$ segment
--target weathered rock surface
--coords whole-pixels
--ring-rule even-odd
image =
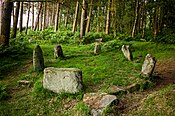
[[[100,53],[101,51],[101,44],[97,42],[96,42],[94,50],[94,54],[96,54],[96,55]]]
[[[122,87],[120,87],[113,85],[109,87],[108,90],[109,93],[112,94],[118,95],[119,94],[126,94],[128,92]]]
[[[116,96],[114,95],[109,95],[106,93],[100,93],[102,94],[96,93],[89,93],[85,94],[83,98],[83,102],[87,104],[91,109],[91,112],[92,116],[102,116],[104,111],[107,107],[113,103],[116,104],[118,103],[118,100]]]
[[[132,53],[130,49],[130,46],[128,45],[123,45],[121,49],[125,57],[130,61],[132,61],[133,58]]]
[[[135,84],[130,85],[125,88],[125,90],[131,93],[132,93],[139,90],[140,88],[140,84],[139,84],[133,83]]]
[[[144,62],[142,66],[141,75],[144,76],[148,77],[152,76],[152,74],[154,70],[156,62],[155,58],[153,57],[149,54],[147,54],[145,58]]]
[[[64,57],[61,45],[56,45],[54,48],[54,56],[56,59],[59,58],[63,58]]]
[[[43,87],[56,93],[60,93],[64,92],[69,93],[75,93],[81,91],[83,89],[82,76],[82,71],[80,69],[74,68],[59,68],[47,67],[49,68],[45,68],[44,70]]]
[[[41,47],[38,45],[34,48],[33,53],[33,66],[35,71],[42,71],[44,68],[44,62],[43,53]]]

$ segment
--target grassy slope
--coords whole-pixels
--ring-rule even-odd
[[[131,42],[128,44],[132,44],[133,51],[134,61],[130,62],[124,58],[120,49],[122,42],[119,42],[118,47],[111,48],[111,43],[106,43],[107,45],[102,48],[103,52],[99,55],[92,55],[94,46],[93,44],[85,45],[63,45],[63,51],[66,59],[54,59],[53,54],[53,45],[47,44],[41,46],[43,50],[45,61],[46,67],[62,67],[69,68],[73,67],[76,68],[80,68],[83,72],[83,80],[85,87],[85,91],[79,93],[75,95],[65,94],[58,95],[47,91],[42,89],[42,81],[43,73],[36,73],[32,71],[32,67],[30,66],[22,71],[22,69],[18,71],[14,70],[18,73],[17,74],[13,73],[9,75],[5,78],[1,80],[7,87],[10,93],[11,97],[10,99],[0,101],[0,115],[73,115],[77,114],[86,116],[88,113],[88,109],[82,102],[82,95],[87,92],[107,92],[107,88],[111,85],[126,86],[141,80],[139,75],[141,68],[142,63],[146,54],[150,53],[158,59],[158,62],[162,62],[164,59],[171,58],[175,59],[175,45],[168,45],[158,44],[147,42]],[[30,86],[24,87],[18,85],[17,81],[22,79],[26,79],[32,82]],[[13,64],[17,60],[10,59]],[[34,44],[29,47],[33,48]],[[5,65],[2,61],[1,60],[1,64]]]

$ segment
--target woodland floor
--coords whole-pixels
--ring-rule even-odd
[[[171,58],[172,59],[168,59],[162,62],[157,62],[154,73],[155,75],[155,79],[156,85],[152,88],[146,90],[142,92],[137,92],[128,94],[122,97],[118,106],[119,112],[119,114],[125,115],[129,115],[129,114],[137,109],[144,99],[146,99],[147,96],[155,92],[160,90],[162,88],[169,85],[174,84],[175,84],[175,59]]]

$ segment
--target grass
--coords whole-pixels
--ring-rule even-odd
[[[140,83],[145,80],[140,78],[140,72],[143,61],[147,53],[149,53],[156,57],[157,61],[161,61],[167,58],[175,58],[175,52],[174,54],[175,46],[173,45],[169,45],[159,44],[148,42],[140,42],[132,41],[128,42],[116,40],[111,40],[113,41],[104,42],[102,46],[102,52],[98,55],[93,55],[94,44],[81,45],[69,44],[62,44],[62,47],[65,58],[63,59],[54,59],[53,53],[53,49],[54,45],[49,43],[41,44],[40,45],[43,51],[44,58],[46,67],[69,68],[78,68],[82,70],[83,74],[83,81],[85,88],[85,90],[81,92],[74,95],[70,94],[56,94],[42,88],[42,82],[43,72],[37,72],[39,73],[34,72],[31,65],[25,70],[26,62],[31,61],[32,57],[32,50],[36,44],[30,44],[27,50],[29,54],[19,54],[17,58],[5,57],[0,60],[1,69],[3,78],[0,81],[4,83],[7,88],[7,91],[11,97],[10,99],[0,101],[0,115],[10,115],[14,116],[19,115],[62,115],[68,116],[77,114],[86,116],[89,115],[89,109],[82,101],[83,94],[89,92],[108,92],[108,87],[112,85],[122,86],[126,86],[130,85],[134,83]],[[134,59],[132,62],[127,61],[124,57],[120,49],[123,43],[132,45],[132,48]],[[31,81],[31,85],[23,87],[18,84],[18,81],[24,79]],[[151,104],[149,99],[156,99],[156,97],[148,98],[148,102],[145,102],[145,104]],[[154,106],[143,105],[144,107],[148,107],[148,109]],[[10,70],[6,73],[3,72],[9,69]],[[171,105],[171,104],[168,100],[167,104]],[[142,114],[142,112],[136,112],[138,114]],[[160,104],[165,107],[166,104]],[[165,92],[165,96],[169,94]],[[147,111],[146,109],[143,112]],[[13,71],[17,73],[13,73]]]

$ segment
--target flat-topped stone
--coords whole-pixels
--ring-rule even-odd
[[[81,91],[83,89],[82,76],[82,71],[80,69],[74,68],[61,68],[47,67],[49,68],[45,68],[44,70],[43,87],[56,93],[60,93],[64,92],[69,93],[75,93]]]

